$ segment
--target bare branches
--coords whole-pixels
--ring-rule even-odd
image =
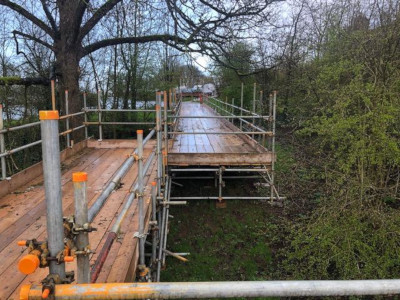
[[[82,41],[85,36],[95,27],[98,22],[120,2],[123,0],[108,0],[99,8],[96,11],[93,15],[86,23],[81,29],[80,32],[78,39],[80,41]]]
[[[55,20],[52,15],[46,2],[46,0],[41,0],[42,6],[43,9],[46,15],[47,19],[48,19],[53,30],[56,36],[58,33],[58,29]]]
[[[55,37],[55,32],[47,25],[41,20],[35,16],[19,5],[15,3],[8,0],[0,0],[0,5],[6,6],[7,7],[15,11],[19,14],[23,16],[41,29],[54,39]]]
[[[89,45],[83,48],[82,57],[87,55],[99,49],[109,46],[117,45],[122,44],[140,44],[152,42],[163,42],[169,44],[173,42],[183,45],[187,45],[187,40],[173,35],[165,34],[159,35],[152,35],[136,37],[121,37],[109,39],[102,40]],[[192,41],[195,42],[195,40]]]
[[[14,30],[13,32],[14,38],[18,38],[15,36],[17,35],[21,36],[29,40],[31,40],[42,45],[51,50],[54,51],[54,47],[42,40],[36,37],[22,32],[17,30]]]

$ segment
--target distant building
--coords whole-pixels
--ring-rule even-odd
[[[177,92],[178,94],[182,94],[183,97],[188,97],[192,96],[195,97],[199,97],[200,94],[211,96],[215,96],[216,94],[216,88],[214,84],[212,83],[206,83],[208,84],[200,85],[194,85],[193,87],[181,86],[177,88]]]
[[[212,83],[208,83],[203,85],[202,90],[203,94],[211,96],[215,96],[216,94],[216,88],[214,84]]]

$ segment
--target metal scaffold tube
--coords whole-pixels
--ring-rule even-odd
[[[74,187],[75,221],[77,228],[88,228],[88,211],[87,188],[87,173],[83,172],[77,172],[72,174],[72,179]],[[81,230],[76,238],[77,256],[77,283],[90,283],[90,261],[89,259],[90,249],[88,231]]]
[[[157,180],[158,192],[158,196],[160,196],[161,190],[160,188],[162,184],[162,155],[161,150],[162,146],[161,125],[161,106],[160,108],[161,97],[159,93],[157,93],[156,98],[156,121],[157,141]]]
[[[283,200],[286,198],[284,197],[276,197],[270,198],[272,197],[254,196],[226,196],[222,198],[225,200]],[[187,197],[183,196],[181,197],[170,197],[170,200],[219,200],[220,198],[221,197],[213,196],[192,196],[194,197],[189,196]]]
[[[152,220],[151,218],[152,224],[152,250],[150,266],[152,269],[152,278],[156,278],[157,254],[158,234],[157,229],[158,225],[157,216],[157,193],[156,182],[152,182],[151,196],[152,212]]]
[[[55,257],[64,250],[64,236],[63,217],[62,204],[61,181],[61,175],[60,152],[58,128],[58,123],[59,115],[58,111],[40,111],[39,116],[41,123],[42,149],[43,161],[43,167],[47,220],[48,247],[50,256]],[[55,274],[59,275],[61,279],[65,279],[65,266],[64,262],[59,263],[53,260],[49,264],[51,274]]]
[[[241,85],[241,89],[240,104],[240,116],[242,117],[243,115],[243,99],[244,85],[242,81]],[[242,132],[243,128],[242,119],[240,119],[240,127],[239,127]]]
[[[4,127],[3,122],[3,107],[0,103],[0,154],[4,154],[5,152],[5,146],[4,135],[1,131],[3,128]],[[0,158],[1,168],[1,179],[4,180],[7,178],[6,173],[6,165],[5,156],[1,156]]]
[[[88,121],[86,109],[87,109],[87,95],[85,91],[83,94],[84,113],[84,122],[87,122]],[[88,128],[85,124],[85,139],[88,139]]]
[[[101,123],[102,121],[101,101],[101,99],[100,90],[97,91],[98,109],[98,117],[99,125],[98,123],[99,137],[99,141],[102,141],[103,137],[103,131]]]
[[[271,199],[273,199],[274,195],[274,189],[275,169],[275,141],[276,121],[276,105],[277,93],[275,90],[273,94],[272,113],[272,129],[271,146],[271,150],[273,155],[271,168],[271,172],[270,176],[271,180],[270,185],[271,183]]]
[[[100,273],[105,261],[114,242],[120,229],[121,225],[127,214],[129,209],[134,201],[138,187],[138,180],[136,179],[131,188],[129,193],[128,198],[123,207],[111,229],[108,235],[105,243],[100,251],[91,271],[91,283],[95,283]],[[147,174],[150,166],[153,161],[155,153],[154,154],[154,150],[147,159],[144,168],[144,174]]]
[[[144,207],[143,190],[144,192],[143,185],[143,178],[144,174],[143,169],[143,130],[137,130],[138,153],[138,185],[137,194],[139,210],[139,268],[145,268],[144,244],[145,240],[144,231]]]
[[[165,251],[167,247],[168,230],[169,212],[169,202],[171,190],[171,184],[172,182],[170,177],[168,177],[168,184],[167,188],[165,202],[164,200],[163,206],[166,206],[166,210],[165,225],[164,231],[165,237],[163,242],[163,246],[161,250],[163,251],[162,255],[163,253],[162,265],[165,265],[166,256],[166,252]]]
[[[121,180],[132,166],[135,160],[134,155],[130,155],[121,166],[118,170],[113,178],[108,184],[101,194],[89,209],[89,222],[92,222],[94,218],[100,210],[104,203],[107,199],[111,193],[118,185]],[[143,146],[149,141],[154,134],[156,130],[152,130],[146,137],[143,141]],[[137,155],[137,148],[134,152],[135,155]]]
[[[66,129],[67,135],[66,133],[67,143],[67,148],[69,148],[71,147],[70,132],[69,134],[70,127],[69,118],[66,118]],[[69,105],[68,90],[65,90],[65,111],[66,115],[69,115]]]
[[[176,282],[154,283],[115,283],[93,284],[61,285],[56,285],[55,292],[55,300],[68,300],[72,299],[77,300],[110,299],[165,299],[188,298],[192,299],[209,298],[260,297],[296,297],[339,296],[395,295],[400,293],[400,280],[394,279],[392,280],[341,280],[333,281],[328,280],[310,281],[271,281],[215,282]],[[21,299],[34,300],[41,300],[42,288],[40,285],[24,285],[21,290]]]

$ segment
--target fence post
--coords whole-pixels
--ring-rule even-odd
[[[101,103],[100,89],[99,91],[98,89],[98,110],[100,111],[98,111],[99,131],[99,141],[102,141],[103,137],[102,123],[101,125],[102,120]]]
[[[55,257],[64,250],[64,234],[63,219],[62,202],[61,179],[60,153],[59,138],[59,115],[58,111],[40,111],[39,116],[41,124],[42,150],[43,162],[43,168],[45,191],[47,222],[48,247],[50,256]],[[53,260],[49,262],[50,274],[58,274],[62,280],[65,278],[65,262],[59,263]]]
[[[69,123],[69,116],[68,118],[69,112],[69,103],[68,94],[68,90],[65,90],[65,109],[67,117],[66,120],[66,124],[67,136],[66,134],[67,142],[67,148],[70,148],[71,146],[70,137],[70,133],[68,132],[70,128]]]
[[[72,179],[74,187],[75,215],[75,223],[78,228],[83,228],[88,227],[88,212],[87,189],[87,173],[83,172],[76,172],[72,174]],[[88,232],[80,231],[76,239],[76,246],[79,253],[77,256],[77,283],[90,283],[90,263],[89,258],[90,250]]]
[[[5,158],[4,156],[0,158],[1,162],[1,175],[2,180],[6,180],[7,176],[6,173],[6,163]],[[0,154],[6,153],[5,152],[5,146],[4,133],[0,133]],[[0,130],[3,130],[4,126],[3,121],[3,107],[1,103],[0,106]]]
[[[85,91],[83,95],[84,105],[84,122],[87,122],[87,95]],[[85,139],[88,139],[88,127],[86,123],[85,126]]]

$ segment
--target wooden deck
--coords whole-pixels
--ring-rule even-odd
[[[269,151],[245,134],[236,135],[222,134],[177,134],[174,138],[168,154],[168,165],[183,166],[207,165],[211,166],[218,165],[231,166],[270,165],[272,161],[273,155]],[[198,116],[199,118],[188,118],[179,120],[176,130],[182,132],[237,132],[241,130],[225,119],[200,118],[204,116],[214,116],[218,115],[207,105],[193,102],[183,102],[180,112],[180,116]]]
[[[11,193],[0,197],[0,280],[2,284],[0,290],[0,299],[19,299],[19,288],[22,284],[39,283],[48,273],[48,268],[38,270],[29,276],[25,276],[17,270],[18,261],[26,252],[22,252],[23,248],[17,246],[17,241],[36,238],[40,241],[46,239],[46,210],[44,196],[43,176],[39,175],[36,179],[32,180]],[[86,142],[88,147],[62,162],[62,190],[64,215],[73,215],[73,186],[71,178],[73,172],[84,171],[88,173],[88,197],[90,206],[135,146],[135,141],[117,140],[104,142],[90,141]],[[132,236],[138,229],[138,220],[137,203],[133,203],[122,226],[118,241],[114,243],[97,282],[117,282],[132,281],[135,272],[138,253],[136,245],[138,240]],[[98,230],[89,234],[91,248],[98,253],[103,245],[107,234],[127,197],[131,186],[137,177],[137,164],[134,164],[122,181],[121,187],[113,192],[99,213],[91,224]],[[155,180],[156,172],[155,159],[145,178],[146,187],[145,194],[147,216],[150,212],[150,182]],[[144,149],[145,160],[153,149],[155,143],[151,140]],[[76,263],[67,263],[67,270],[76,270]],[[97,254],[91,256],[91,264],[95,261]]]

